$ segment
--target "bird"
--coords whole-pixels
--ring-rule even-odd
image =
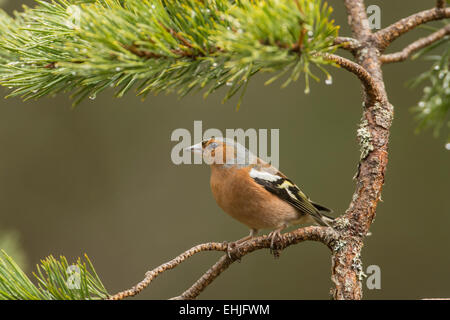
[[[239,246],[256,236],[261,229],[272,229],[269,235],[271,251],[276,255],[275,243],[281,236],[281,232],[289,226],[308,223],[315,223],[322,226],[331,226],[335,219],[324,213],[331,213],[332,210],[313,201],[301,191],[299,187],[276,168],[253,154],[242,145],[233,139],[220,137],[211,137],[189,147],[184,150],[194,153],[201,154],[205,163],[209,164],[211,168],[210,185],[213,196],[221,209],[233,218],[246,225],[250,230],[249,235],[234,242],[233,247]]]

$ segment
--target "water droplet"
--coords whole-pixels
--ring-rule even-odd
[[[450,142],[449,142],[448,143],[447,142],[445,146],[446,150],[450,150]]]
[[[115,70],[118,72],[122,70],[120,67],[116,67]]]
[[[434,70],[440,70],[440,66],[439,65],[435,65],[437,66],[434,66]]]
[[[213,63],[212,65],[213,67],[217,67],[219,65],[217,63]]]
[[[332,85],[333,84],[333,80],[331,76],[328,76],[326,80],[325,79],[325,84],[328,85]]]
[[[226,82],[227,87],[228,86],[232,86],[233,84],[233,82]]]
[[[441,97],[437,96],[435,99],[435,102],[437,105],[441,105],[442,104],[442,100]]]
[[[96,99],[96,94],[95,93],[91,95],[90,94],[89,99],[94,100]]]
[[[422,108],[426,106],[424,105],[426,105],[424,101],[420,101],[418,104],[418,106]]]

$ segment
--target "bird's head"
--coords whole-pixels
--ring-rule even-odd
[[[185,149],[186,150],[194,153],[201,154],[205,162],[210,165],[223,166],[227,167],[232,166],[245,166],[257,162],[257,157],[255,156],[243,146],[232,139],[230,139],[219,137],[211,137],[200,142]]]

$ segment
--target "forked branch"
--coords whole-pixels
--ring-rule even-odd
[[[220,258],[218,262],[211,267],[206,273],[187,290],[179,296],[172,299],[194,299],[215,279],[235,261],[252,252],[261,249],[270,248],[271,239],[265,235],[253,239],[244,243],[237,249],[230,250],[231,259],[227,254]],[[226,252],[228,247],[226,243],[211,242],[198,245],[186,251],[170,261],[146,273],[145,278],[140,282],[130,289],[118,293],[108,298],[110,300],[121,300],[125,298],[135,296],[144,290],[157,276],[166,271],[174,268],[195,254],[204,251],[219,251]],[[324,227],[311,226],[302,228],[284,234],[277,242],[277,249],[282,250],[289,246],[305,241],[317,241],[326,245],[331,249],[338,238],[337,234],[332,228]]]
[[[401,51],[394,53],[383,55],[380,57],[380,61],[385,64],[387,63],[400,62],[405,60],[413,53],[432,44],[450,34],[450,25],[448,25],[443,28],[433,33],[428,36],[415,41],[406,47]]]
[[[391,43],[402,35],[410,31],[423,24],[433,21],[445,19],[450,17],[450,8],[440,7],[435,8],[431,9],[420,12],[400,20],[397,22],[375,33],[374,36],[378,46],[381,51],[385,50]]]

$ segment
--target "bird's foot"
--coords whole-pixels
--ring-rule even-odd
[[[225,242],[223,243],[227,246],[226,253],[227,255],[230,260],[235,261],[241,262],[240,255],[241,255],[240,248],[240,247],[242,243],[238,243],[238,241],[232,242],[223,241]]]
[[[270,253],[274,255],[274,258],[279,258],[280,256],[279,247],[277,241],[279,241],[281,238],[281,232],[278,230],[274,230],[276,231],[273,231],[268,235],[271,240],[270,247]]]

